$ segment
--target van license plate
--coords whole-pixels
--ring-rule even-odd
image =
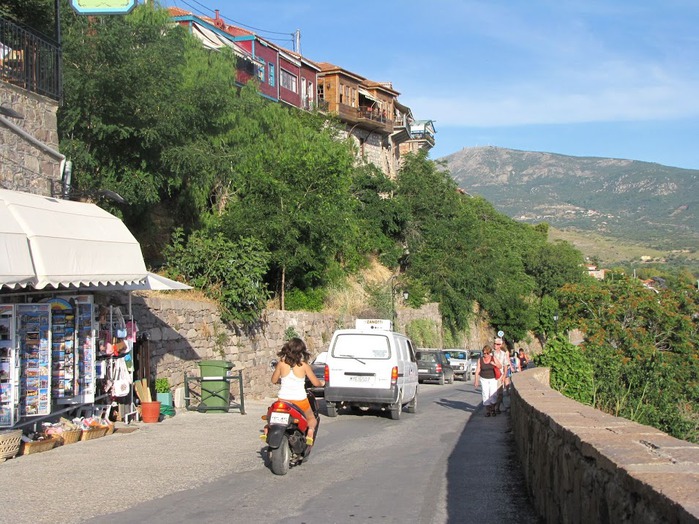
[[[270,424],[284,424],[284,425],[288,424],[289,419],[290,415],[287,413],[283,413],[273,412],[270,416],[270,421],[269,419]]]
[[[350,382],[362,382],[360,383],[368,382],[371,380],[371,376],[350,376],[349,379]]]

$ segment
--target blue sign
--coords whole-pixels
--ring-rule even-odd
[[[137,0],[69,0],[71,6],[78,14],[85,15],[101,15],[128,14],[137,5]]]

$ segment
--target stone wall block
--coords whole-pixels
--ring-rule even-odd
[[[654,429],[603,413],[569,399],[554,391],[542,392],[542,385],[549,377],[547,369],[534,368],[514,376],[511,413],[516,452],[522,464],[527,488],[537,510],[547,522],[585,523],[590,522],[622,523],[699,522],[699,503],[695,501],[699,488],[699,446],[676,439]]]

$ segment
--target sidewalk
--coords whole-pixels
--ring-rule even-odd
[[[0,464],[0,522],[17,524],[75,522],[99,515],[123,510],[132,505],[200,485],[230,473],[250,470],[259,467],[261,462],[259,433],[264,424],[261,418],[272,400],[246,400],[246,416],[234,410],[229,413],[203,413],[183,411],[157,424],[134,423],[129,426],[139,428],[132,433],[116,433],[97,439],[79,442],[41,453],[17,457]]]

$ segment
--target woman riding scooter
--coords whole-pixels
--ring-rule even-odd
[[[309,426],[306,438],[306,442],[308,446],[313,445],[317,421],[307,397],[305,386],[306,377],[316,387],[322,386],[323,382],[316,377],[308,362],[310,355],[307,350],[305,343],[299,338],[292,338],[283,346],[277,355],[280,359],[275,368],[271,378],[272,384],[282,383],[278,395],[279,400],[285,400],[293,403],[303,411]]]

